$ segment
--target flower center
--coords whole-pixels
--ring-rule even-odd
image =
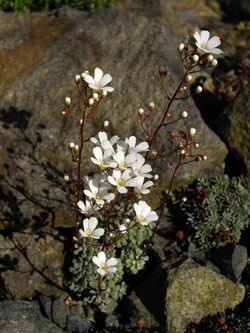
[[[96,193],[95,198],[97,200],[98,200],[102,199],[102,195],[100,193]]]
[[[124,186],[125,183],[123,179],[118,179],[116,182],[117,186]]]
[[[100,269],[105,270],[109,267],[105,264],[107,263],[102,263],[101,265],[100,263],[100,267],[99,265]]]
[[[88,238],[92,238],[93,232],[93,231],[89,229],[85,232],[86,234],[87,239]]]
[[[126,169],[127,166],[126,165],[124,161],[120,163],[119,164],[119,169],[123,170]]]

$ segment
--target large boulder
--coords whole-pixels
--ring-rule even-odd
[[[68,143],[73,140],[77,141],[77,133],[68,120],[62,118],[60,113],[66,94],[75,99],[74,76],[86,69],[92,70],[97,66],[112,74],[115,92],[108,97],[88,125],[88,135],[93,134],[104,119],[110,120],[110,134],[117,134],[123,137],[131,135],[144,139],[136,114],[138,107],[146,107],[152,101],[156,104],[155,125],[159,120],[166,101],[159,85],[158,66],[165,63],[168,73],[168,91],[172,92],[183,74],[175,44],[168,28],[137,14],[110,9],[91,13],[80,12],[69,8],[62,8],[57,16],[49,15],[10,13],[0,13],[0,57],[1,61],[0,74],[2,79],[0,83],[0,133],[1,137],[0,156],[1,178],[0,191],[1,195],[0,210],[1,218],[7,226],[17,229],[34,226],[38,228],[45,225],[61,226],[72,225],[72,214],[68,208],[64,195],[63,175],[70,170],[70,160],[67,148]],[[218,174],[223,170],[223,164],[226,153],[225,147],[215,134],[206,126],[192,100],[181,100],[173,104],[174,113],[178,115],[182,110],[188,110],[190,115],[187,120],[179,122],[177,128],[196,127],[199,133],[197,137],[201,147],[200,152],[208,155],[208,161],[194,164],[187,164],[177,175],[176,184],[185,184],[194,180],[197,176]],[[163,186],[168,186],[171,170],[176,162],[171,158],[167,164],[158,165],[156,170],[161,176]],[[93,147],[87,144],[84,156],[84,171],[88,173],[91,169],[89,158]],[[170,150],[170,143],[167,134],[164,130],[158,142],[164,152]]]
[[[0,235],[0,281],[1,279],[0,293],[6,297],[10,297],[16,299],[26,299],[31,298],[40,293],[48,296],[61,297],[66,297],[67,294],[63,286],[64,244],[60,241],[55,239],[51,236],[40,237],[36,235],[20,233],[14,233],[11,238],[5,238]]]
[[[213,315],[219,312],[222,312],[228,308],[232,309],[243,300],[245,293],[244,285],[236,284],[224,276],[217,273],[209,267],[201,266],[189,259],[181,265],[173,275],[168,287],[166,301],[167,321],[169,333],[184,333],[187,326],[192,323],[198,323],[204,318],[209,315]]]

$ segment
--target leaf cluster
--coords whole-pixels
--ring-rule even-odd
[[[74,8],[81,10],[92,10],[104,8],[110,5],[111,0],[37,0],[0,0],[0,9],[4,11],[20,11],[24,12],[41,11],[47,11],[55,9],[60,7],[64,5],[68,5]]]
[[[185,218],[193,232],[193,240],[200,249],[207,252],[214,248],[227,243],[237,243],[240,239],[242,231],[248,227],[250,218],[250,185],[248,180],[242,177],[230,179],[227,175],[213,178],[201,178],[192,186],[185,190],[185,194],[187,201],[181,203],[180,208],[184,214]]]

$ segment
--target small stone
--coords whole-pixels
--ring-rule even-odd
[[[92,323],[89,321],[83,318],[81,318],[77,316],[71,316],[68,318],[67,325],[67,333],[76,333],[74,332],[83,333],[87,333],[94,332],[94,328]]]

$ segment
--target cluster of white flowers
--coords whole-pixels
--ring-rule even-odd
[[[105,204],[108,204],[118,196],[126,194],[130,191],[134,191],[134,194],[140,198],[141,195],[148,194],[153,184],[149,179],[153,177],[151,174],[152,170],[151,166],[145,163],[145,159],[142,154],[148,151],[149,147],[147,142],[137,143],[136,137],[132,136],[122,141],[118,136],[114,136],[109,139],[106,132],[100,131],[97,136],[90,139],[95,145],[91,159],[92,163],[99,167],[99,172],[95,174],[93,178],[85,177],[84,195],[86,196],[85,201],[79,201],[78,206],[81,213],[90,218],[83,219],[83,229],[79,229],[81,237],[91,239],[100,239],[106,231],[102,228],[98,228],[98,218],[91,216],[100,211]],[[135,215],[134,222],[143,225],[147,225],[152,222],[158,220],[158,216],[145,201],[141,200],[133,205]],[[117,259],[114,258],[106,259],[106,255],[102,250],[97,256],[93,257],[93,261],[98,267],[97,271],[102,276],[109,272],[116,272]],[[119,227],[119,233],[126,233],[127,228],[125,224],[121,224]]]

